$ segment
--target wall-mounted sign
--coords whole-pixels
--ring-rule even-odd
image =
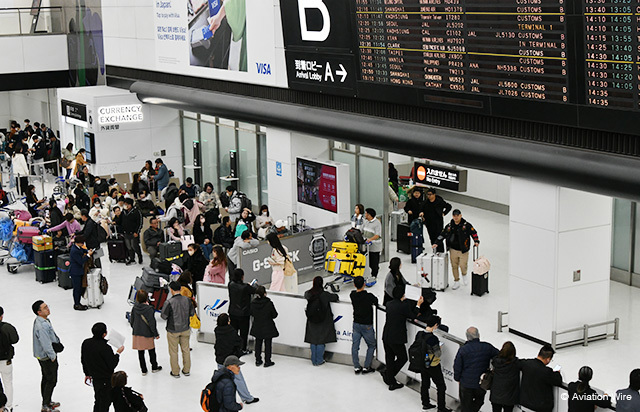
[[[439,187],[444,189],[453,190],[460,192],[465,192],[467,189],[467,170],[463,170],[452,167],[439,166],[423,163],[416,162],[414,165],[415,177],[416,184],[420,186],[428,186]]]
[[[144,121],[143,120],[142,104],[134,104],[130,105],[123,105],[100,107],[98,110],[98,120],[99,124],[104,125],[125,123],[138,122]]]
[[[62,112],[63,116],[84,122],[88,121],[87,120],[87,109],[86,105],[65,100],[61,100]]]

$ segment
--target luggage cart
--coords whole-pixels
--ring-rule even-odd
[[[325,289],[329,288],[335,293],[340,292],[340,285],[351,283],[357,277],[363,277],[365,273],[366,263],[366,257],[368,254],[368,247],[349,242],[334,242],[331,249],[327,254],[325,260],[325,270],[331,274],[336,276],[333,280],[325,284]],[[365,285],[368,287],[375,285],[377,281],[373,278],[365,279]]]

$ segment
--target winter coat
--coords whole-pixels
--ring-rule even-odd
[[[214,329],[215,339],[214,349],[216,362],[222,365],[227,356],[234,355],[239,356],[242,351],[242,341],[236,329],[230,325],[218,326]]]
[[[457,250],[465,253],[469,251],[471,246],[469,240],[470,236],[474,241],[479,243],[479,239],[477,233],[472,224],[464,219],[461,219],[460,224],[456,225],[454,220],[452,219],[442,231],[438,237],[436,242],[440,243],[445,239],[447,243],[447,248]]]
[[[234,375],[229,369],[222,367],[215,372],[211,381],[216,383],[215,388],[215,396],[220,404],[219,412],[228,412],[241,410],[244,407],[236,402],[236,386],[234,382]],[[224,362],[218,362],[221,364]]]
[[[442,230],[444,219],[444,215],[448,214],[451,209],[452,209],[452,205],[447,202],[440,196],[436,194],[435,199],[432,203],[427,199],[424,203],[423,208],[424,218],[426,226],[436,228],[440,231]]]
[[[129,412],[140,411],[144,403],[143,399],[129,387],[116,387],[111,389],[111,393],[113,405],[116,412]]]
[[[322,291],[319,297],[323,306],[328,308],[326,312],[326,316],[323,322],[319,323],[312,323],[307,318],[305,332],[305,342],[312,344],[323,344],[337,342],[337,340],[333,318],[333,314],[331,309],[330,302],[338,302],[338,295],[326,291]],[[312,296],[310,290],[305,292],[304,297],[309,302]]]
[[[229,249],[233,247],[234,239],[234,235],[232,229],[228,227],[221,225],[215,231],[213,240],[215,244],[219,244]]]
[[[386,318],[382,338],[386,344],[403,344],[407,343],[407,331],[406,327],[408,319],[415,319],[419,313],[414,301],[394,299],[387,303]]]
[[[205,270],[209,262],[204,256],[201,249],[196,250],[193,256],[188,255],[182,266],[182,270],[188,270],[191,272],[193,281],[194,289],[196,282],[203,280],[204,276]]]
[[[228,288],[230,305],[229,310],[229,316],[250,316],[251,295],[256,294],[256,288],[246,283],[240,282],[229,282]]]
[[[409,199],[406,203],[404,209],[408,214],[410,210],[412,213],[408,215],[408,221],[409,223],[413,220],[419,217],[419,215],[422,211],[424,204],[424,199],[422,195],[417,199],[411,194]]]
[[[157,185],[159,191],[165,188],[169,183],[170,177],[168,169],[166,165],[162,164],[161,164],[158,170],[158,172],[155,178],[154,179]]]
[[[463,388],[476,389],[480,388],[480,376],[488,369],[491,359],[497,355],[499,351],[492,345],[486,342],[482,342],[478,339],[474,339],[466,342],[458,351],[454,363],[454,380],[458,381]]]
[[[559,372],[555,372],[536,357],[535,359],[530,359],[522,360],[522,371],[520,387],[520,400],[519,404],[529,409],[542,412],[551,412],[555,404],[553,386],[561,386],[563,382],[562,376]]]
[[[257,338],[265,339],[277,337],[279,336],[274,320],[278,315],[273,302],[266,296],[262,298],[258,297],[252,302],[250,311],[253,318],[253,323],[249,334]]]
[[[210,262],[206,267],[203,281],[206,282],[212,283],[225,284],[225,275],[227,268],[226,262],[213,266]]]
[[[205,223],[203,231],[202,228],[198,223],[193,226],[193,231],[194,239],[196,244],[204,244],[205,239],[209,239],[211,243],[213,240],[213,233],[210,226]]]
[[[87,249],[97,249],[100,247],[99,234],[99,227],[97,223],[92,219],[88,219],[85,223],[85,225],[81,232],[85,237]]]
[[[496,356],[491,362],[494,371],[494,375],[491,388],[490,401],[496,404],[511,406],[519,403],[520,374],[521,366],[521,361],[517,358],[509,362],[503,357]]]
[[[71,247],[70,254],[70,262],[69,273],[71,277],[80,277],[84,276],[84,265],[88,260],[87,250],[80,248],[75,244]]]
[[[135,233],[139,234],[141,229],[143,225],[143,220],[140,211],[134,207],[129,210],[123,210],[122,215],[121,229],[124,234],[131,235]]]
[[[119,362],[119,354],[115,353],[103,337],[93,337],[83,341],[81,348],[81,362],[85,376],[90,376],[95,380],[109,380],[114,372]]]
[[[207,212],[216,208],[221,209],[222,207],[219,196],[216,192],[208,193],[204,191],[199,194],[198,200],[204,205],[205,212],[206,210]]]
[[[24,154],[20,153],[17,153],[13,155],[11,163],[13,170],[13,174],[16,176],[25,176],[29,175],[29,169]]]
[[[153,307],[147,304],[136,302],[131,310],[130,323],[133,329],[131,334],[134,336],[140,336],[150,338],[154,338],[159,336]]]

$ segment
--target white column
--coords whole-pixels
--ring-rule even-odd
[[[510,277],[509,328],[545,342],[551,342],[552,333],[608,320],[609,300],[609,280],[611,245],[612,199],[609,197],[512,177],[510,195]],[[558,336],[558,343],[580,338],[581,334],[574,333]],[[574,280],[574,271],[580,271],[580,280]],[[605,329],[599,328],[594,333]]]
[[[295,177],[296,169],[294,164],[295,160],[292,156],[292,136],[291,132],[279,129],[272,128],[268,128],[266,132],[267,165],[268,181],[268,204],[271,216],[275,219],[286,219],[295,209],[296,203],[295,192]]]

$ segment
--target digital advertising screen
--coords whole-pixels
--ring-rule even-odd
[[[323,209],[337,214],[337,171],[336,167],[301,158],[296,158],[297,174],[297,197],[299,202]]]

